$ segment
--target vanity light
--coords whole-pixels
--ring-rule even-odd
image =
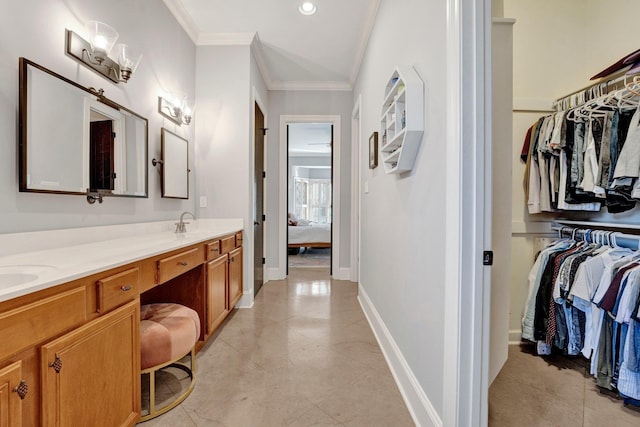
[[[69,55],[78,61],[114,82],[127,82],[132,74],[136,69],[142,56],[140,52],[128,45],[124,44],[115,45],[118,37],[117,31],[107,24],[97,21],[88,21],[85,26],[88,37],[87,41],[71,30],[66,29],[66,50]],[[108,57],[114,46],[117,58],[117,62]]]
[[[169,99],[168,97],[158,96],[158,109],[161,114],[173,122],[179,125],[188,125],[191,123],[193,115],[193,107],[191,106],[186,98],[181,99]]]
[[[305,1],[299,6],[299,10],[301,14],[306,15],[312,15],[316,13],[317,9],[315,4],[309,1]]]

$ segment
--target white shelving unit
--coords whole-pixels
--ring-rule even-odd
[[[379,156],[387,174],[398,174],[410,171],[413,167],[424,129],[424,94],[423,83],[414,68],[410,66],[398,66],[394,70],[385,88],[385,96],[382,109]]]

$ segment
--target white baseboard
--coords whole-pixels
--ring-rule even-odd
[[[425,426],[442,427],[443,422],[416,378],[379,314],[361,285],[358,284],[358,300],[380,346],[402,396],[416,425],[420,427]]]
[[[337,272],[333,274],[333,278],[336,280],[350,280],[351,276],[351,269],[349,268],[339,268]]]
[[[249,289],[251,290],[244,291],[243,295],[240,299],[236,305],[236,308],[241,309],[252,308],[254,304],[254,300],[253,289]]]
[[[271,280],[284,280],[286,277],[286,275],[283,275],[280,268],[278,267],[274,267],[276,268],[266,268],[265,271],[265,282],[267,282]]]
[[[521,342],[522,336],[522,332],[519,328],[514,330],[509,330],[509,335],[508,339],[509,341],[509,345],[519,344]]]

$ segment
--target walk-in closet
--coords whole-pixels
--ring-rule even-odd
[[[640,318],[638,312],[640,288],[640,59],[640,2],[629,0],[538,0],[493,0],[493,44],[492,245],[495,259],[491,274],[492,287],[489,380],[489,426],[561,425],[566,426],[609,425],[640,426]]]

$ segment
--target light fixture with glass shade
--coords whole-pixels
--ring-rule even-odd
[[[159,113],[173,122],[178,125],[188,125],[192,122],[194,108],[191,102],[185,97],[178,97],[170,95],[158,96],[158,109]]]
[[[139,51],[126,44],[115,44],[119,36],[117,31],[107,24],[97,21],[88,21],[85,26],[88,39],[87,41],[71,30],[66,29],[66,52],[79,62],[111,80],[116,83],[121,82],[127,82],[139,64],[142,55]],[[114,46],[117,57],[115,62],[109,56]]]

